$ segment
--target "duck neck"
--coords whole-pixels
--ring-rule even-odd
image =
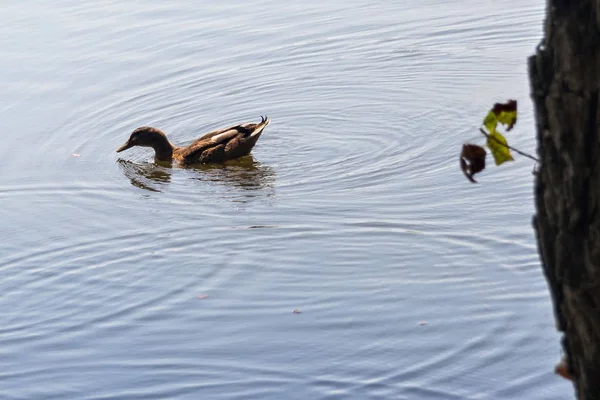
[[[169,141],[166,137],[161,137],[161,139],[155,142],[152,146],[155,152],[155,156],[156,160],[161,161],[172,161],[173,156],[173,152],[175,148]]]

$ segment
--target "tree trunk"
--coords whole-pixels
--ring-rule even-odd
[[[536,212],[534,222],[542,265],[551,293],[558,330],[564,332],[563,347],[566,357],[567,369],[573,380],[577,397],[581,400],[600,399],[600,144],[599,137],[600,29],[600,0],[548,0],[544,38],[535,55],[529,59],[529,72],[536,119],[539,157],[541,161],[536,178],[535,192]]]

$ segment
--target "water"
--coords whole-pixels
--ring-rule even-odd
[[[474,186],[458,170],[458,154],[464,141],[482,142],[476,128],[493,102],[516,97],[520,107],[519,123],[507,139],[516,147],[533,152],[536,144],[525,62],[541,38],[544,6],[541,1],[347,1],[280,3],[275,1],[200,3],[187,0],[84,3],[71,0],[26,1],[6,3],[0,11],[1,128],[0,233],[0,399],[550,399],[571,397],[572,388],[551,373],[560,355],[547,288],[541,272],[530,222],[533,212],[531,162],[523,157],[498,169],[491,164]],[[150,151],[140,148],[116,155],[115,151],[135,127],[148,124],[163,128],[174,143],[183,144],[210,130],[245,121],[257,121],[262,113],[273,119],[249,157],[224,167],[169,168],[153,165]]]

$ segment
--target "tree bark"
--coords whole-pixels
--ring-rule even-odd
[[[600,156],[599,125],[600,41],[600,0],[547,0],[547,6],[544,38],[535,55],[529,58],[529,73],[535,113],[540,164],[535,180],[535,198],[536,212],[534,223],[542,266],[550,288],[558,330],[564,332],[562,344],[566,357],[568,373],[572,376],[577,397],[581,400],[600,399]]]

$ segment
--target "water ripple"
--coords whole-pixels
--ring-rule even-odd
[[[0,242],[0,305],[6,314],[0,333],[0,389],[7,398],[90,399],[219,398],[433,398],[552,398],[563,389],[541,372],[558,354],[551,313],[531,230],[531,165],[520,162],[483,172],[485,184],[468,186],[458,168],[457,155],[463,141],[478,140],[477,124],[492,102],[515,96],[522,105],[521,132],[533,124],[524,61],[541,36],[542,8],[535,4],[424,1],[420,3],[359,2],[281,5],[265,0],[246,5],[229,2],[198,5],[185,0],[162,4],[155,1],[87,3],[58,0],[42,7],[30,0],[4,7],[0,59],[7,81],[5,96],[0,96],[0,113],[8,133],[0,153],[4,160],[0,216],[5,227]],[[177,144],[185,144],[209,130],[256,119],[266,112],[273,121],[249,156],[223,166],[171,167],[155,164],[150,150],[138,148],[117,156],[115,149],[140,125],[157,125]],[[534,148],[532,135],[510,136],[511,143]]]

